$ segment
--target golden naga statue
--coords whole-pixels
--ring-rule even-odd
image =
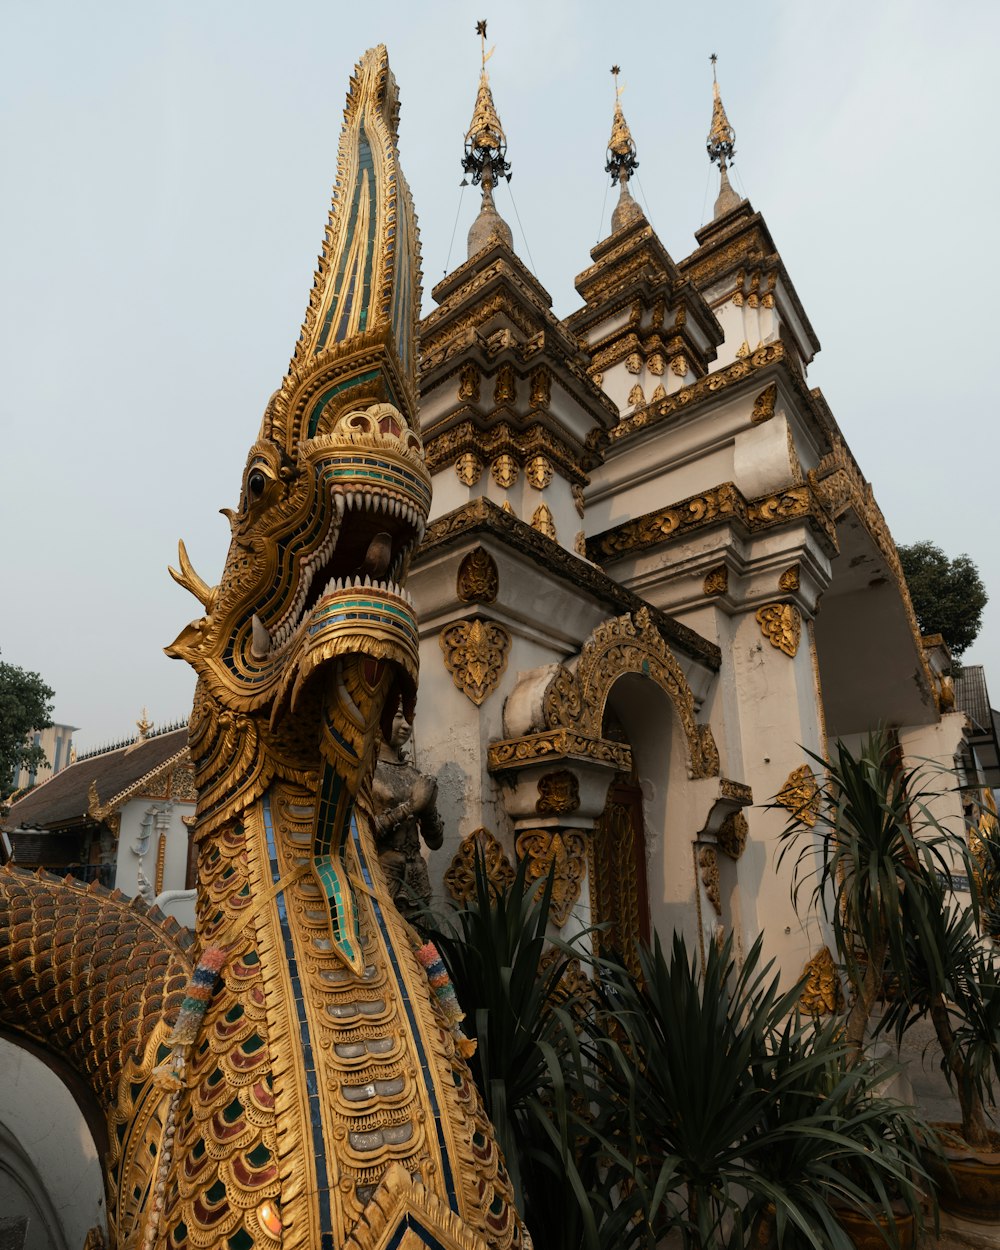
[[[119,1250],[252,1250],[506,1249],[526,1243],[506,1171],[465,1062],[455,1003],[429,987],[434,948],[422,947],[393,905],[377,861],[370,783],[379,727],[387,739],[399,705],[411,717],[417,672],[417,626],[402,582],[427,518],[431,490],[418,429],[415,379],[419,268],[416,222],[397,154],[398,96],[381,46],[358,63],[348,95],[330,218],[306,317],[288,374],[268,405],[244,470],[228,555],[219,585],[210,588],[192,569],[182,546],[176,579],[198,597],[205,611],[167,650],[199,673],[189,737],[197,784],[198,897],[195,939],[121,894],[0,870],[0,1024],[66,1073],[104,1149],[110,1240]]]

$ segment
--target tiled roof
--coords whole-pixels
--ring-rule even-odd
[[[78,760],[26,794],[11,806],[2,826],[8,829],[24,827],[53,829],[82,822],[89,810],[91,785],[95,785],[100,804],[105,805],[148,775],[176,758],[182,758],[187,747],[187,727],[151,737],[140,743]]]

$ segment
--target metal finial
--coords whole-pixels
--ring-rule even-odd
[[[621,107],[620,98],[624,90],[624,84],[619,85],[620,66],[614,64],[611,70],[615,83],[615,103],[611,136],[608,146],[608,158],[605,168],[611,179],[612,185],[619,182],[623,186],[630,179],[638,164],[635,145]]]
[[[711,125],[707,141],[707,151],[711,161],[718,164],[721,172],[725,173],[728,163],[732,163],[735,152],[735,131],[729,122],[721,100],[716,75],[717,56],[713,53],[710,58],[713,69],[713,108]]]
[[[491,189],[502,176],[510,180],[510,164],[506,159],[507,144],[505,135],[493,102],[486,65],[495,49],[486,50],[486,35],[487,23],[485,19],[476,23],[476,33],[480,36],[482,61],[480,79],[472,121],[465,137],[465,148],[462,163],[464,171],[475,185],[484,184],[484,200],[489,197]]]

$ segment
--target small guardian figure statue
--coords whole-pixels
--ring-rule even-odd
[[[432,890],[420,845],[421,837],[429,849],[436,850],[443,844],[443,826],[436,808],[437,783],[435,779],[420,773],[401,753],[411,734],[411,728],[401,712],[394,717],[390,741],[381,743],[373,783],[376,841],[380,862],[390,893],[397,908],[404,917],[410,918],[430,901]]]

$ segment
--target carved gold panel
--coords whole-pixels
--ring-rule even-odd
[[[656,386],[651,397],[651,402],[659,402],[666,399],[666,392],[662,383]]]
[[[803,1010],[815,1016],[824,1016],[839,1013],[843,1008],[844,1004],[841,984],[837,968],[830,950],[824,945],[805,965],[802,974],[806,979],[800,1000],[800,1005]]]
[[[490,603],[496,599],[499,588],[499,578],[496,564],[491,555],[483,547],[477,547],[464,557],[459,567],[456,582],[456,594],[461,601]]]
[[[585,507],[584,487],[576,483],[572,483],[571,490],[573,501],[579,516],[583,519]]]
[[[749,831],[746,817],[741,810],[729,814],[722,823],[717,835],[717,842],[720,849],[731,858],[735,860],[741,856],[745,847]]]
[[[470,362],[463,365],[460,375],[459,386],[459,399],[471,402],[478,402],[480,398],[480,373],[476,365]]]
[[[717,915],[721,916],[722,912],[721,893],[721,888],[716,847],[704,845],[699,848],[697,857],[701,880],[705,889],[706,895]]]
[[[538,454],[529,459],[525,467],[525,473],[528,481],[536,490],[542,490],[552,481],[553,471],[551,463],[545,455]]]
[[[775,603],[759,608],[755,615],[764,637],[775,647],[791,657],[796,656],[801,636],[801,617],[797,608],[792,604]]]
[[[641,355],[637,352],[632,352],[627,357],[625,361],[626,370],[631,374],[636,375],[640,373],[643,365],[643,361]]]
[[[456,473],[460,481],[468,487],[475,485],[479,480],[482,474],[484,466],[480,458],[469,451],[459,456],[455,464]]]
[[[542,503],[535,510],[532,516],[531,525],[536,530],[554,541],[558,540],[552,512],[546,503]]]
[[[728,567],[723,564],[707,572],[703,582],[703,593],[708,596],[723,594],[728,590]]]
[[[515,396],[515,383],[513,367],[509,364],[504,364],[499,369],[494,389],[494,401],[497,405],[513,403]]]
[[[548,370],[544,368],[539,368],[531,372],[530,379],[530,403],[532,408],[548,408],[550,403],[551,385],[551,376]]]
[[[656,376],[663,376],[666,366],[664,356],[660,353],[653,353],[647,362],[647,367],[650,373]]]
[[[645,399],[642,387],[638,382],[628,391],[627,401],[628,405],[633,406],[640,405],[645,403]]]
[[[670,361],[670,367],[672,372],[678,377],[683,379],[689,371],[689,366],[685,355],[680,354],[672,357]]]
[[[777,391],[777,384],[773,381],[759,393],[755,400],[751,415],[752,424],[759,424],[774,416]]]
[[[587,867],[587,853],[585,836],[579,831],[547,828],[524,830],[517,835],[516,850],[519,859],[528,861],[527,880],[532,881],[545,877],[553,870],[552,908],[551,913],[554,924],[561,928],[579,898]]]
[[[576,533],[574,541],[574,551],[583,558],[587,558],[586,536],[585,531],[581,530]]]
[[[477,850],[482,854],[487,879],[497,891],[503,892],[515,878],[515,871],[501,844],[491,831],[484,827],[479,827],[463,838],[443,878],[448,893],[457,903],[467,903],[476,896],[476,882],[475,869]]]
[[[800,568],[798,564],[793,564],[781,573],[778,585],[781,592],[790,592],[797,591],[800,587]]]
[[[457,688],[478,706],[495,690],[506,667],[511,643],[511,635],[498,623],[480,618],[473,618],[448,627],[439,636],[445,664]]]
[[[535,803],[535,811],[540,815],[560,815],[569,813],[578,809],[580,805],[579,783],[576,776],[569,769],[564,769],[542,775],[538,783],[538,797]]]
[[[820,793],[816,778],[809,764],[803,764],[791,772],[784,785],[776,796],[775,801],[787,809],[801,822],[811,827],[815,826],[820,806]]]
[[[519,466],[513,456],[508,453],[502,453],[492,462],[491,473],[495,482],[503,489],[508,489],[516,483],[519,473]]]

